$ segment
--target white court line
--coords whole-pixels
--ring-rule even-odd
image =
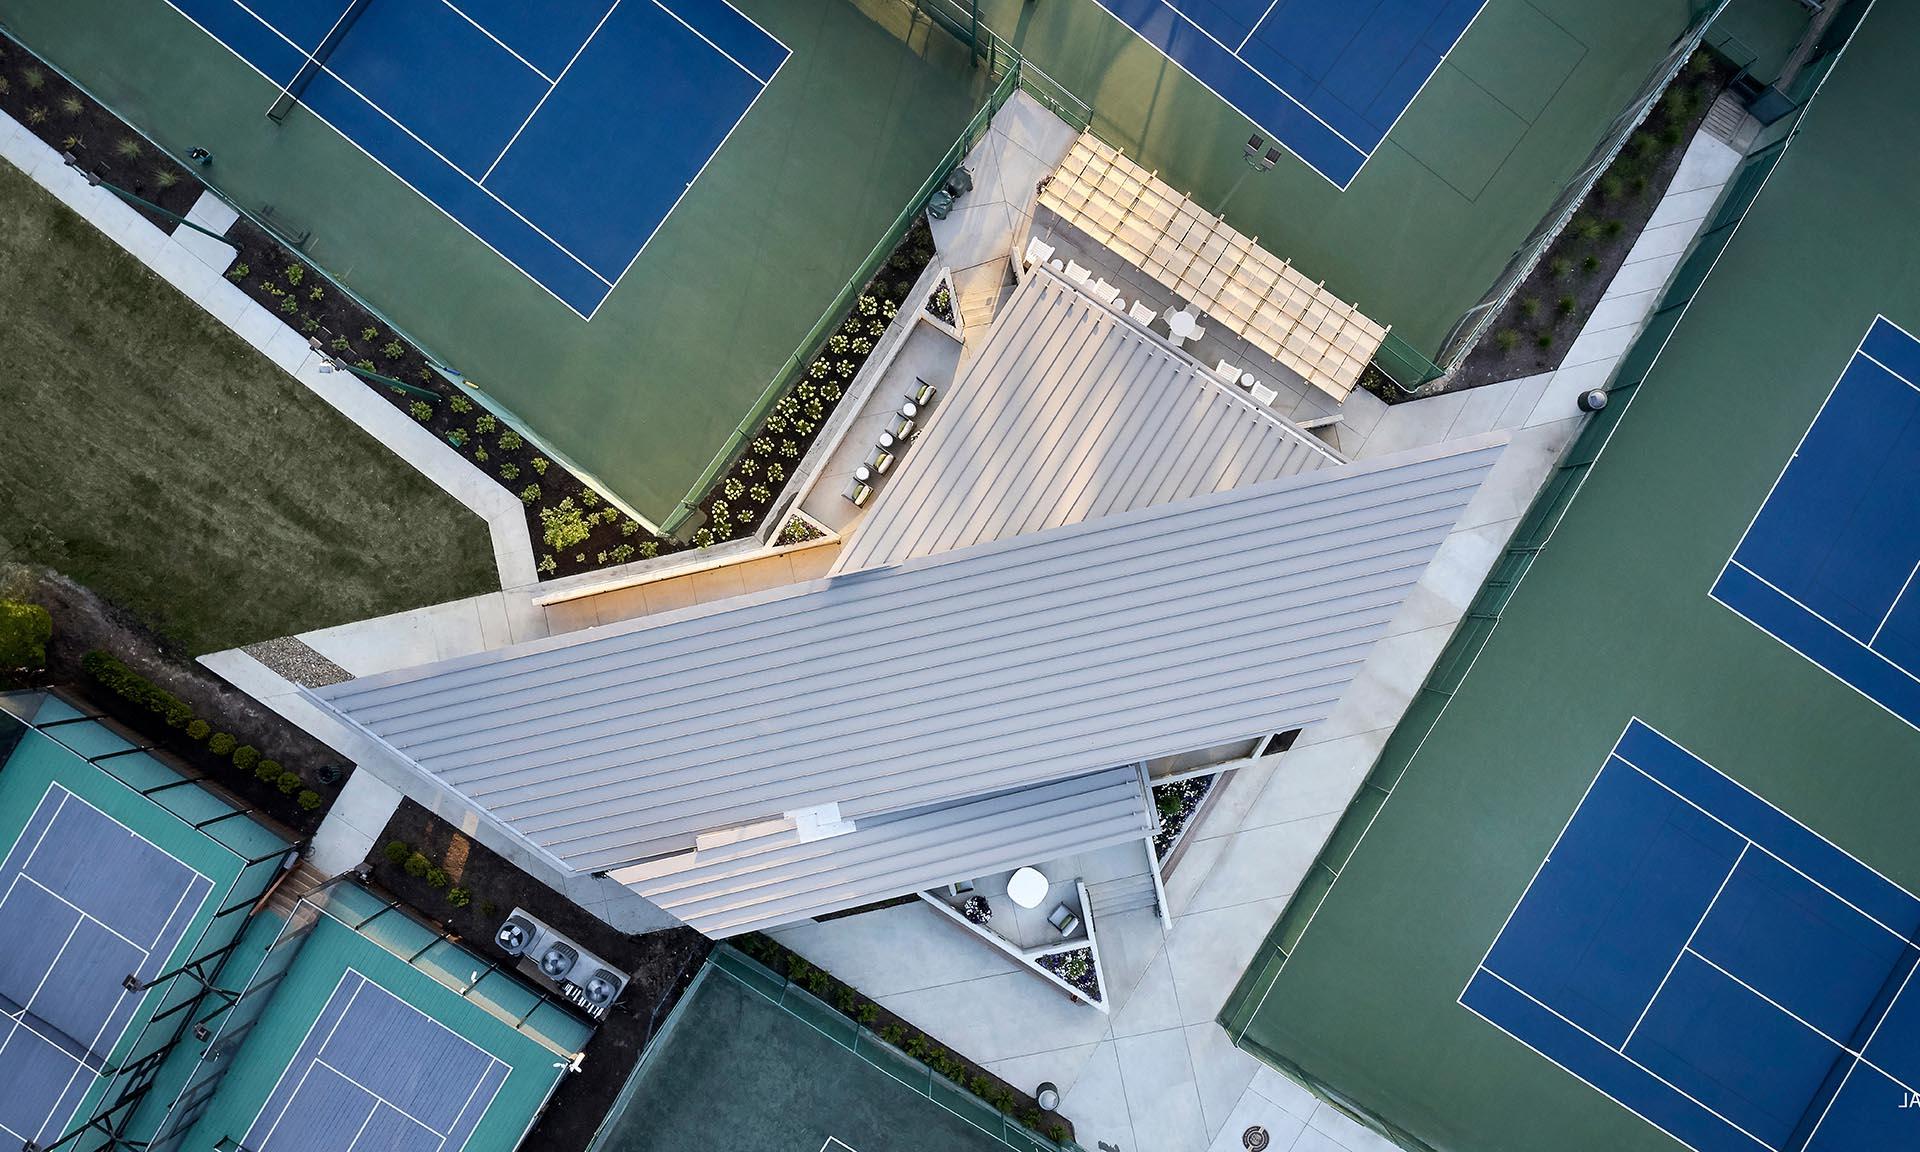
[[[294,1068],[290,1058],[289,1063],[282,1071],[269,1093],[265,1096],[259,1109],[242,1136],[243,1141],[259,1125],[261,1118]],[[293,1093],[288,1096],[265,1135],[261,1138],[260,1147],[264,1148],[270,1143],[273,1132],[290,1107],[306,1077],[311,1071],[311,1059],[307,1068],[302,1070],[300,1080],[296,1082]],[[336,980],[336,984],[322,1004],[322,1015],[326,1004],[330,1004],[350,976],[360,979],[362,982],[349,997],[348,1006],[352,1003],[352,996],[357,996],[359,987],[364,986],[366,978],[350,967]],[[304,1049],[318,1027],[320,1022],[320,1014],[316,1016],[293,1051],[295,1056]],[[336,1018],[328,1033],[329,1040],[345,1015],[347,1006],[343,1006],[340,1016]]]
[[[786,62],[792,58],[791,49],[757,22],[734,7],[735,11],[785,51],[781,64],[762,85],[761,90],[749,103],[685,188],[643,241],[619,276],[610,281],[602,274],[548,236],[524,217],[514,207],[495,195],[457,166],[441,157],[437,157],[521,221],[555,249],[579,265],[609,289],[588,311],[584,311],[517,262],[433,197],[428,195],[399,173],[384,159],[376,155],[364,144],[309,106],[306,110],[403,186],[439,211],[473,239],[524,276],[537,287],[584,321],[591,322],[625,277],[637,263],[652,240],[665,225],[693,185],[724,148],[733,133],[751,112]],[[257,64],[202,24],[180,6],[181,0],[165,0],[171,9],[276,88],[283,89],[282,82],[269,75]],[[304,49],[285,35],[282,31],[256,13],[241,0],[224,0],[239,8],[297,52],[307,55]],[[414,135],[406,127],[358,92],[352,93],[409,135]],[[322,69],[337,81],[338,76],[329,69]]]
[[[1695,950],[1689,949],[1691,954],[1739,986],[1828,1043],[1832,1044],[1842,1052],[1878,1072],[1911,1096],[1920,1094],[1900,1080],[1864,1056],[1863,1051],[1856,1051],[1843,1042],[1836,1039],[1716,962]]]
[[[1718,900],[1737,871],[1753,842],[1748,841],[1742,848],[1706,907],[1703,911],[1651,997],[1634,1023],[1626,1037],[1616,1048],[1622,1055],[1660,995],[1664,990],[1682,958],[1692,950],[1692,944],[1700,928],[1711,914]]]
[[[659,0],[653,0],[654,4],[669,16],[746,74],[760,84],[765,85],[768,81],[762,78],[690,23]]]
[[[557,83],[556,79],[548,76],[540,69],[518,52],[511,46],[449,0],[440,0],[444,5],[533,72],[547,82],[550,86]]]
[[[312,1058],[312,1064],[326,1069],[341,1079],[352,1085],[381,1105],[389,1108],[420,1127],[440,1138],[443,1144],[447,1134],[427,1123],[391,1102],[382,1095],[318,1056]]]
[[[614,0],[562,69],[558,77],[551,81],[548,92],[543,94],[478,181],[482,186],[544,105],[546,101],[592,42],[606,22],[619,6],[621,0]]]
[[[1903,374],[1864,350],[1864,337],[1862,345],[1856,354],[1857,358],[1866,359],[1917,392],[1920,392],[1920,385],[1909,379]]]
[[[1730,558],[1728,566],[1738,568],[1837,633],[1863,651],[1868,653],[1907,677],[1920,683],[1920,674],[1909,670],[1874,650],[1856,636],[1824,616],[1743,563]],[[1798,648],[1777,636],[1770,630],[1762,626],[1762,630],[1779,642],[1797,652]],[[1800,653],[1837,679],[1845,679],[1805,653]]]
[[[345,1152],[352,1152],[357,1146],[360,1139],[373,1118],[378,1112],[380,1106],[378,1101],[374,1101],[367,1114],[356,1131]]]
[[[1279,0],[1270,0],[1268,6],[1250,28],[1234,50],[1234,54],[1237,58],[1239,53],[1258,31],[1260,27],[1278,5]]]
[[[285,84],[281,85],[280,92],[273,103],[269,105],[269,110],[283,98],[292,99],[290,86],[302,73],[306,72],[308,66],[320,64],[314,54],[332,38],[353,10],[355,0],[348,0],[347,4],[343,7],[326,34],[322,36],[312,49],[301,49],[306,58],[303,64]],[[290,44],[295,43],[282,33],[282,37]],[[239,4],[239,0],[233,1]]]
[[[87,912],[78,905],[59,892],[53,889],[26,872],[17,873],[16,879],[23,879],[71,909],[80,917],[82,922],[92,922],[133,948],[141,952],[143,961],[149,954],[149,950],[140,946],[131,939]],[[10,884],[9,893],[13,890]]]
[[[1883,922],[1765,846],[1753,840],[1727,821],[1621,756],[1621,761],[1663,789],[1756,848],[1762,853],[1857,914],[1902,941],[1909,939],[1905,933]]]
[[[1482,969],[1486,974],[1499,981],[1540,1008],[1587,1037],[1607,1051],[1614,1052],[1622,1059],[1729,1127],[1752,1140],[1768,1152],[1777,1152],[1766,1142],[1631,1057],[1612,1048],[1603,1040],[1520,987],[1490,969]],[[1565,1067],[1527,1041],[1464,1002],[1463,997],[1458,1003],[1519,1042],[1530,1050],[1560,1067],[1628,1111],[1658,1128],[1658,1124]]]
[[[1916,574],[1920,574],[1920,561],[1916,561],[1915,565],[1866,645],[1871,650],[1885,626],[1912,585]]]

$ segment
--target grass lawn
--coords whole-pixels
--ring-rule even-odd
[[[485,524],[20,173],[0,162],[0,558],[49,564],[124,606],[186,654],[199,653],[487,591],[497,585]]]

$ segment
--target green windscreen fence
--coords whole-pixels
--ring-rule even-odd
[[[1588,421],[1537,495],[1438,660],[1384,746],[1371,771],[1217,1017],[1237,1045],[1290,1076],[1316,1094],[1415,1152],[1433,1152],[1429,1145],[1354,1102],[1292,1058],[1262,1044],[1248,1030],[1291,956],[1372,822],[1406,772],[1496,627],[1517,587],[1543,549],[1683,314],[1789,144],[1797,112],[1761,137],[1728,184],[1716,212],[1679,267],[1649,321],[1622,360],[1609,387],[1610,404]]]

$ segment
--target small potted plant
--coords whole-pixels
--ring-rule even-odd
[[[993,912],[985,897],[975,894],[967,898],[961,909],[962,914],[968,921],[983,927],[990,923]]]

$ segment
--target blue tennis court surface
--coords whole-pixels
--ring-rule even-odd
[[[16,1142],[49,1144],[62,1135],[132,1020],[143,994],[126,991],[123,982],[130,975],[146,981],[160,974],[212,890],[212,882],[59,785],[49,787],[0,868],[0,1130]]]
[[[455,1152],[463,1147],[512,1069],[505,1063],[350,968],[343,975],[246,1135],[243,1147],[254,1152]]]
[[[1873,323],[1713,587],[1711,596],[1914,726],[1920,727],[1920,534],[1920,342],[1881,316]]]
[[[1345,189],[1480,11],[1484,0],[1098,0],[1103,7],[1336,186]]]
[[[1638,720],[1632,721],[1461,996],[1460,1003],[1698,1152],[1889,1152],[1920,1147],[1920,1022],[1920,984],[1908,988],[1919,956],[1920,901]]]
[[[167,0],[175,8],[318,116],[584,318],[590,318],[783,63],[788,49],[723,0],[458,0],[271,0]]]

